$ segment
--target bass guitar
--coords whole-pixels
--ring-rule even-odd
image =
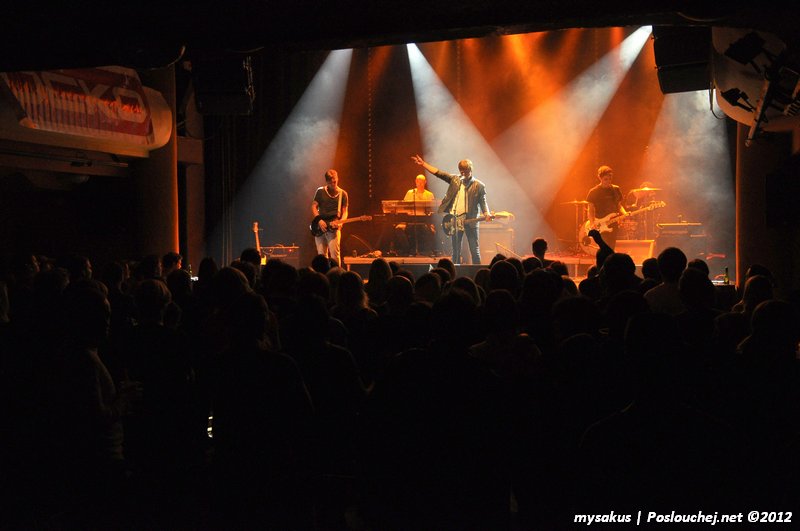
[[[614,225],[626,218],[636,216],[646,212],[665,207],[666,203],[663,201],[658,201],[636,210],[629,212],[627,216],[617,212],[609,214],[601,218],[596,218],[593,224],[589,219],[581,226],[578,236],[578,241],[582,250],[586,253],[591,255],[596,253],[599,248],[592,238],[588,236],[589,231],[594,229],[601,233],[610,232]]]
[[[321,216],[316,216],[311,222],[309,228],[313,236],[321,236],[327,232],[332,232],[338,229],[338,227],[344,224],[359,221],[368,221],[372,220],[372,216],[365,215],[357,217],[349,218],[345,220],[339,220],[334,216],[325,217]],[[322,230],[319,225],[320,221],[326,221],[326,229]],[[331,226],[334,222],[336,226]]]
[[[463,231],[465,226],[482,221],[487,221],[486,217],[482,217],[466,219],[465,216],[456,216],[449,213],[444,215],[441,225],[443,232],[448,236],[452,236],[457,231]],[[511,213],[501,212],[489,214],[489,221],[498,218],[506,218],[511,217]]]
[[[617,212],[609,214],[602,218],[596,218],[593,224],[588,219],[586,223],[587,229],[587,234],[590,229],[595,229],[602,233],[611,231],[613,227],[612,226],[627,217],[632,217],[658,208],[662,208],[666,206],[665,201],[657,201],[659,202],[654,202],[649,205],[633,211],[629,212],[627,216]]]

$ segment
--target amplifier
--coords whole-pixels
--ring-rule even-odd
[[[514,229],[510,228],[498,223],[481,223],[479,235],[479,247],[481,255],[481,260],[483,264],[488,264],[496,254],[502,254],[507,257],[511,257],[516,253],[514,243]],[[466,258],[469,257],[468,245],[465,237],[463,242],[462,257]]]
[[[704,234],[703,224],[698,222],[680,222],[676,223],[657,223],[656,225],[659,230],[659,235],[678,235],[695,236]]]
[[[262,264],[265,264],[268,259],[273,258],[279,259],[284,262],[289,264],[299,269],[300,265],[299,261],[300,257],[299,246],[286,246],[278,244],[278,245],[262,247],[260,248],[262,255]]]

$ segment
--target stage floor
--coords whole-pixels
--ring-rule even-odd
[[[430,264],[436,265],[441,258],[452,258],[449,256],[434,257],[426,256],[381,256],[389,262],[394,262],[401,265],[412,264],[418,265],[423,264],[427,265]],[[374,261],[376,257],[354,257],[346,258],[345,256],[344,260],[347,266],[356,265],[370,264]]]
[[[387,261],[397,263],[400,267],[410,270],[416,278],[436,267],[440,258],[452,258],[448,256],[433,257],[427,256],[383,256]],[[578,281],[586,277],[586,272],[595,262],[595,258],[587,255],[548,253],[547,258],[565,263],[568,267],[570,279]],[[349,270],[354,271],[366,279],[369,273],[369,268],[375,257],[344,257],[345,267]],[[466,276],[473,278],[478,269],[489,267],[489,263],[484,264],[464,264],[455,266],[459,275]],[[522,260],[532,255],[518,257]]]

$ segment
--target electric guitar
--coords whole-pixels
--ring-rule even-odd
[[[327,232],[332,232],[338,229],[338,227],[344,224],[359,221],[368,221],[372,220],[372,216],[364,216],[349,218],[345,220],[339,220],[334,216],[322,217],[324,216],[316,216],[311,222],[309,228],[313,236],[321,236]],[[322,230],[319,225],[319,222],[324,220],[327,225],[325,230]],[[332,223],[336,223],[336,227],[332,227]]]
[[[485,217],[466,219],[465,215],[461,216],[456,216],[449,213],[444,215],[441,225],[443,232],[448,236],[452,236],[457,231],[463,231],[465,226],[482,221],[487,221]],[[507,218],[512,216],[509,213],[501,212],[489,214],[489,220],[492,220],[496,218]]]
[[[595,254],[599,247],[588,235],[589,231],[594,229],[601,233],[612,231],[614,225],[626,218],[639,215],[645,212],[665,207],[666,203],[662,201],[657,202],[653,202],[648,206],[629,212],[627,216],[617,212],[612,213],[602,218],[596,218],[593,224],[589,219],[581,226],[578,236],[578,241],[582,250],[588,254]]]
[[[602,233],[611,231],[613,227],[612,226],[627,217],[631,217],[641,214],[647,211],[651,211],[658,208],[662,208],[666,206],[665,201],[659,201],[628,213],[628,216],[626,216],[618,212],[611,213],[602,218],[596,218],[593,224],[587,220],[586,224],[587,228],[586,232],[592,229],[595,229]]]

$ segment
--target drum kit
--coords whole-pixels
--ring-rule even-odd
[[[645,240],[654,239],[656,235],[656,218],[658,213],[651,210],[646,212],[642,217],[626,219],[620,223],[620,239],[637,240]],[[630,190],[629,194],[634,200],[631,205],[626,207],[629,211],[655,205],[656,192],[662,191],[661,188],[646,186],[644,187]]]
[[[570,245],[567,250],[569,252],[573,254],[580,254],[584,252],[580,244],[580,231],[587,219],[587,210],[589,202],[584,200],[574,200],[572,201],[562,202],[561,205],[570,205],[574,206],[576,232],[575,233],[575,240],[569,241]]]
[[[640,239],[655,239],[655,221],[651,211],[644,217],[625,219],[619,222],[619,239],[633,240]],[[575,240],[568,242],[571,244],[568,250],[575,253],[586,253],[587,245],[582,244],[582,230],[588,218],[588,208],[589,202],[584,200],[574,200],[559,203],[562,205],[570,205],[574,207],[575,225]],[[663,190],[659,188],[646,186],[644,187],[630,190],[629,195],[635,198],[636,208],[640,208],[654,202],[655,193]]]

